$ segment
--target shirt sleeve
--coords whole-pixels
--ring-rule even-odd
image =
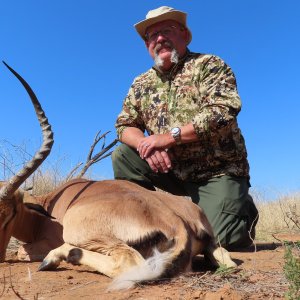
[[[199,84],[201,103],[199,113],[193,118],[192,123],[196,133],[200,139],[213,135],[222,128],[236,122],[236,117],[241,108],[241,101],[237,89],[236,80],[234,74],[231,69],[223,60],[216,56],[208,56],[208,58],[201,64],[199,78]]]
[[[145,130],[145,128],[143,120],[141,118],[139,101],[140,102],[137,98],[134,91],[135,90],[134,83],[133,83],[129,90],[129,91],[123,102],[123,105],[122,110],[118,116],[115,125],[117,131],[117,135],[120,140],[121,136],[124,130],[128,127],[134,127],[139,128],[143,133]]]

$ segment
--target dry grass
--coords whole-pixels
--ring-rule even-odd
[[[274,201],[267,201],[255,199],[255,202],[259,211],[260,217],[258,223],[256,227],[256,239],[262,241],[276,241],[273,237],[274,234],[289,233],[300,233],[300,192],[284,196],[283,196]]]
[[[72,167],[68,174],[64,167],[69,164],[68,160],[66,156],[58,156],[54,159],[45,161],[42,166],[37,169],[21,186],[24,190],[29,191],[35,195],[41,195],[52,191],[63,183],[78,175],[77,173],[81,171],[83,164],[79,163],[75,166]],[[26,165],[26,164],[32,157],[32,156],[27,149],[26,142],[24,145],[16,146],[6,141],[0,141],[0,180],[7,181]],[[84,176],[86,178],[91,178],[93,173],[89,169]],[[31,145],[28,141],[27,144]]]

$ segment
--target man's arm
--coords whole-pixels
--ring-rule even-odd
[[[169,156],[167,150],[176,145],[176,141],[170,133],[164,134],[157,134],[146,137],[139,138],[137,141],[137,150],[142,158],[146,160],[153,171],[158,172],[162,172],[167,173],[172,167],[171,160]],[[193,126],[192,123],[191,123],[181,127],[181,143],[188,143],[199,140],[198,139]]]
[[[199,81],[199,88],[201,92],[200,109],[191,121],[199,140],[211,139],[209,138],[222,133],[222,129],[232,125],[236,122],[236,118],[241,108],[241,101],[237,89],[235,76],[231,68],[219,57],[210,55],[206,55],[200,66]]]
[[[131,147],[135,149],[137,149],[139,142],[145,137],[143,133],[139,128],[133,127],[126,127],[119,138],[121,142],[126,144]]]
[[[174,140],[170,134],[166,134],[162,140],[162,147],[154,148],[154,144],[150,143],[148,144],[152,146],[152,151],[147,153],[147,158],[142,150],[143,148],[147,149],[148,143],[143,143],[141,142],[150,137],[144,137],[144,124],[140,117],[137,107],[138,105],[136,100],[133,85],[130,89],[128,94],[124,101],[123,106],[123,110],[119,115],[117,120],[116,125],[118,136],[120,141],[137,150],[140,154],[141,158],[146,160],[150,167],[154,172],[160,172],[167,173],[172,166],[170,158],[166,150],[169,148],[172,143],[176,144]],[[165,138],[168,138],[168,141],[166,142]]]
[[[144,137],[138,141],[137,150],[140,154],[141,158],[148,157],[148,156],[153,150],[158,149],[163,149],[165,150],[170,148],[177,144],[175,140],[172,136],[170,132],[165,134],[158,134],[152,135],[148,137]],[[192,123],[187,124],[187,125],[180,127],[181,131],[181,143],[190,143],[198,140],[198,137],[195,131],[194,127]]]

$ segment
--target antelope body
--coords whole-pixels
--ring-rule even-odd
[[[236,266],[226,250],[216,245],[211,227],[203,211],[190,200],[157,191],[149,191],[133,183],[121,180],[94,181],[82,179],[71,180],[47,195],[34,197],[18,188],[38,167],[50,152],[53,141],[51,128],[47,121],[40,122],[43,132],[44,141],[41,149],[26,167],[9,181],[0,183],[0,262],[4,262],[6,249],[11,235],[26,243],[18,251],[18,259],[43,261],[39,270],[57,269],[62,259],[74,264],[84,264],[114,279],[110,289],[131,288],[136,282],[150,280],[166,276],[174,276],[180,273],[191,270],[192,259],[199,254],[206,254],[215,265],[225,264],[228,268]],[[21,76],[9,68],[18,78],[28,91],[38,115],[44,114],[33,92]]]

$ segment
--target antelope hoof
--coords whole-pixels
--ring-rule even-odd
[[[38,271],[43,271],[54,270],[59,266],[59,262],[55,262],[50,260],[44,259],[40,266],[39,265]]]
[[[237,264],[231,259],[230,254],[227,250],[221,247],[219,247],[214,250],[212,254],[214,259],[215,259],[218,265],[224,265],[228,268],[233,268],[237,267]]]

